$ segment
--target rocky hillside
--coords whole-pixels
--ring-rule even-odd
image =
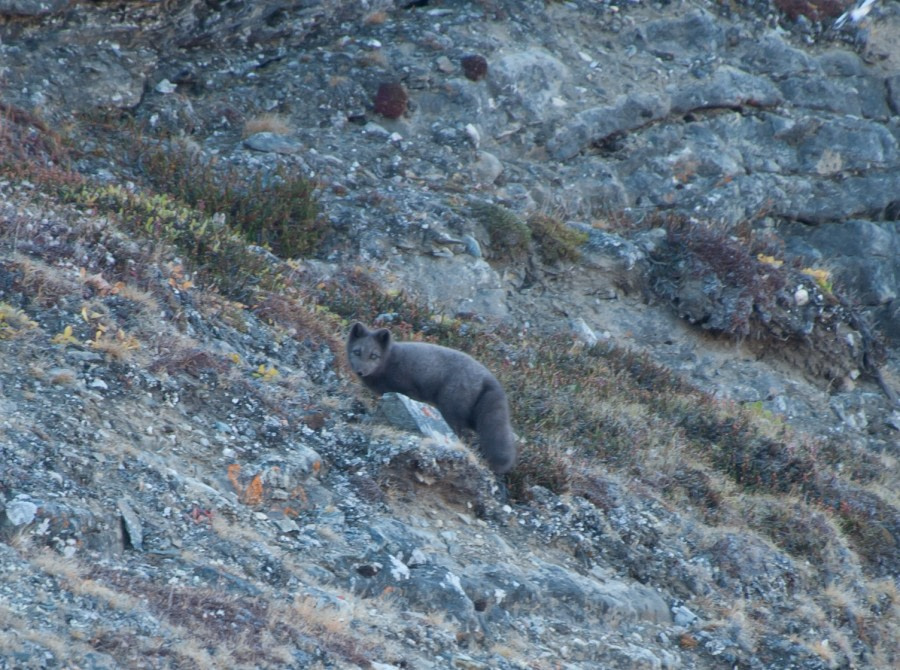
[[[0,668],[530,668],[893,668],[900,664],[900,296],[900,4],[880,0],[864,18],[833,25],[847,3],[788,0],[735,2],[304,1],[0,2],[0,663]],[[492,369],[508,391],[520,444],[520,465],[500,480],[429,409],[396,397],[375,398],[351,378],[342,351],[347,327],[354,319],[389,326],[397,336],[464,348]]]

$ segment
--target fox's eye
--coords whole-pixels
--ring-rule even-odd
[[[352,355],[358,357],[361,355],[361,350],[360,348],[356,348],[351,351],[351,353]]]
[[[379,355],[375,352],[371,352],[369,357],[371,360],[375,360],[378,359]]]

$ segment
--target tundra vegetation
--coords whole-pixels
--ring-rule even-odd
[[[392,585],[370,594],[354,586],[376,576],[395,555],[351,555],[364,531],[394,543],[390,528],[340,504],[350,498],[392,522],[400,518],[478,543],[497,542],[565,556],[575,574],[595,567],[669,595],[666,605],[698,615],[669,644],[691,668],[719,667],[715,643],[728,639],[735,665],[776,648],[810,668],[895,667],[900,630],[900,525],[896,454],[867,449],[847,431],[805,432],[759,402],[738,403],[703,390],[647,354],[607,338],[591,344],[511,323],[497,326],[471,315],[448,317],[411,292],[391,289],[364,264],[326,267],[327,254],[347,243],[319,200],[323,189],[342,194],[342,184],[313,181],[288,168],[241,170],[197,152],[185,139],[144,126],[125,114],[79,116],[76,127],[55,126],[36,112],[0,101],[0,452],[0,489],[8,522],[20,482],[39,475],[42,522],[0,525],[0,568],[16,585],[16,602],[0,600],[0,667],[59,665],[101,653],[131,667],[416,667],[417,651],[459,653],[458,665],[476,667],[469,654],[511,667],[555,668],[560,656],[533,643],[534,630],[514,617],[540,606],[526,593],[509,593],[514,623],[495,641],[440,612],[411,608]],[[875,387],[886,348],[826,268],[785,260],[784,249],[748,222],[727,230],[704,217],[636,217],[623,208],[586,227],[629,236],[662,229],[661,241],[649,252],[642,292],[710,337],[792,364],[802,355],[822,388],[835,387],[854,370]],[[505,478],[507,499],[497,500],[489,477],[455,478],[445,490],[414,468],[395,470],[399,447],[449,460],[437,447],[363,421],[374,409],[341,362],[344,334],[354,320],[387,325],[399,339],[427,341],[466,351],[494,372],[509,397],[520,448],[519,465]],[[447,199],[485,232],[487,262],[499,273],[524,271],[533,285],[579,262],[591,236],[554,209],[524,215],[477,196]],[[289,134],[283,116],[262,114],[243,124],[244,133]],[[790,16],[835,15],[836,6],[776,2]],[[296,461],[276,457],[287,443],[300,460],[307,438],[324,456],[310,452],[302,478]],[[111,180],[84,168],[93,157],[115,162],[120,172]],[[478,60],[465,73],[473,83],[487,76]],[[383,26],[389,14],[376,10],[364,25]],[[491,612],[488,596],[473,599],[475,613]],[[658,637],[635,625],[627,639]],[[594,654],[624,650],[603,639]],[[334,74],[327,84],[338,93],[347,82]],[[169,533],[168,545],[141,549]],[[847,326],[860,335],[848,351]],[[604,152],[621,137],[595,142]],[[799,303],[814,310],[798,321]],[[66,606],[90,615],[76,621]]]

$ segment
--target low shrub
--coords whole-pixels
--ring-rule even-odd
[[[308,256],[316,251],[326,232],[326,223],[320,216],[312,182],[282,166],[268,173],[259,172],[248,177],[235,168],[218,166],[215,162],[204,160],[198,152],[193,152],[181,143],[171,141],[163,144],[144,144],[139,162],[144,174],[156,189],[194,208],[202,215],[224,214],[226,224],[240,233],[248,242],[269,248],[276,254],[285,258]]]

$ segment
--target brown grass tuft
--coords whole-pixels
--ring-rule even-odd
[[[260,132],[267,132],[279,135],[290,135],[293,131],[287,119],[282,115],[274,113],[265,113],[252,117],[245,122],[242,134],[245,138]]]

